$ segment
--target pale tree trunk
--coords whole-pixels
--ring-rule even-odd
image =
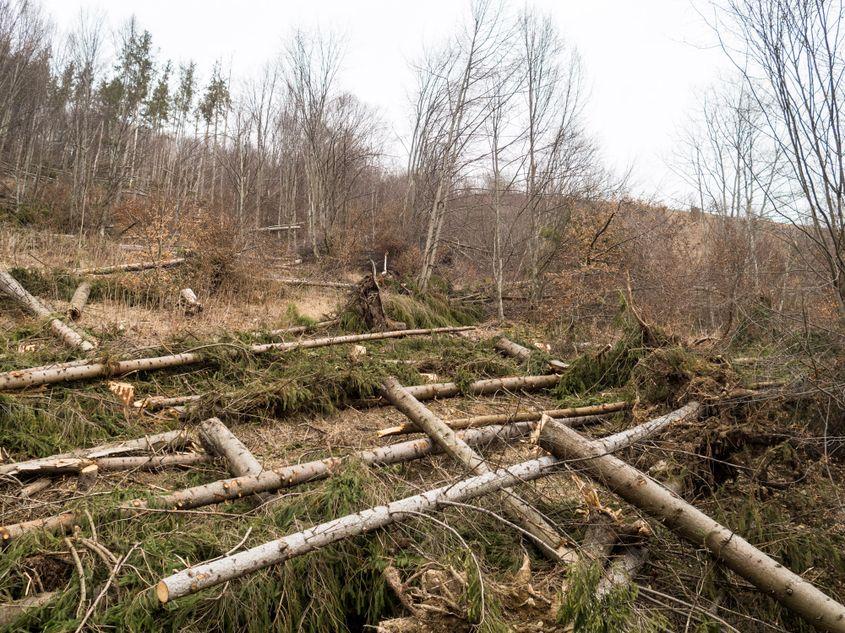
[[[845,632],[845,607],[746,541],[640,471],[608,453],[602,444],[588,440],[573,430],[548,420],[542,427],[539,436],[539,444],[562,460],[577,461],[579,474],[586,473],[599,483],[648,514],[660,520],[664,525],[696,547],[704,547],[719,561],[763,592],[773,597],[788,609],[796,613],[820,631]]]
[[[246,476],[256,476],[264,472],[264,468],[241,441],[217,418],[210,418],[201,424],[199,430],[200,439],[209,453],[217,454],[225,459],[229,470],[235,477]],[[271,495],[261,494],[257,497],[262,501],[267,501],[271,499]]]
[[[11,275],[4,271],[0,271],[0,291],[13,299],[28,311],[39,318],[50,318],[51,311],[17,282]],[[93,351],[97,345],[88,340],[59,319],[51,318],[50,325],[52,332],[70,347],[79,349],[85,352]]]
[[[394,406],[408,417],[448,454],[467,468],[469,472],[478,475],[490,473],[490,469],[482,457],[468,446],[451,428],[417,400],[393,377],[388,377],[383,383],[381,392]],[[511,490],[503,489],[500,498],[506,512],[528,532],[545,555],[558,562],[570,561],[574,555],[565,540],[543,515]]]
[[[81,318],[83,310],[88,300],[91,289],[91,283],[83,280],[76,289],[71,299],[67,314],[70,319],[75,321]]]

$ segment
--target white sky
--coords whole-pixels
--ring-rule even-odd
[[[231,66],[235,79],[257,73],[263,63],[276,57],[286,36],[296,27],[316,27],[341,34],[347,43],[342,81],[345,88],[376,109],[397,136],[407,129],[408,93],[413,84],[408,62],[418,58],[424,46],[438,43],[452,31],[468,7],[465,0],[44,0],[42,5],[60,30],[73,28],[83,7],[104,12],[114,28],[134,13],[142,27],[150,30],[160,60],[196,61],[205,78],[217,58]],[[712,33],[689,0],[534,0],[528,3],[552,15],[566,40],[578,49],[584,62],[589,96],[586,112],[590,130],[600,142],[606,161],[620,172],[632,165],[634,192],[673,203],[684,190],[667,165],[678,130],[695,105],[698,92],[727,71],[729,65],[713,43]],[[397,141],[394,152],[402,151]]]

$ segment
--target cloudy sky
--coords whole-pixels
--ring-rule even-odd
[[[152,34],[160,58],[178,61],[195,60],[206,74],[217,59],[232,68],[233,78],[256,74],[263,63],[274,58],[294,27],[316,27],[341,34],[347,47],[342,80],[345,87],[378,110],[396,139],[407,130],[408,93],[413,81],[407,64],[418,57],[425,46],[438,43],[454,29],[469,5],[459,0],[43,0],[43,4],[59,31],[73,28],[82,10],[102,12],[114,30],[133,13]],[[684,196],[683,188],[668,166],[676,137],[704,87],[730,72],[722,54],[713,44],[713,34],[690,0],[534,0],[528,3],[553,16],[566,40],[577,48],[585,64],[589,99],[586,111],[591,132],[599,139],[606,161],[618,170],[633,169],[633,188],[638,194],[674,203]],[[402,146],[396,141],[392,151],[399,153]]]

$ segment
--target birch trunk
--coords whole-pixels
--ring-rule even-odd
[[[91,289],[91,284],[87,281],[82,281],[76,289],[71,299],[69,307],[67,312],[68,316],[71,320],[75,321],[80,319],[84,308],[87,303]]]
[[[763,592],[771,596],[819,630],[845,633],[845,607],[746,541],[643,473],[607,452],[605,445],[614,446],[613,442],[603,444],[586,439],[575,431],[548,420],[542,427],[539,437],[539,444],[563,460],[577,460],[579,473],[586,473],[613,492],[655,518],[696,547],[704,547],[718,560]]]
[[[84,268],[78,268],[71,270],[71,273],[78,276],[93,275],[104,275],[122,272],[136,272],[154,269],[165,269],[175,267],[185,263],[186,258],[174,258],[168,260],[140,262],[100,267]]]
[[[159,450],[183,447],[191,440],[187,430],[175,430],[141,438],[102,445],[94,447],[27,461],[0,465],[0,475],[15,475],[38,468],[44,464],[48,465],[58,460],[73,458],[90,460],[128,453],[145,451],[154,452]]]
[[[410,394],[395,377],[388,377],[383,383],[381,390],[384,397],[409,418],[431,438],[443,451],[462,464],[472,473],[478,475],[490,473],[490,469],[482,457],[469,447],[467,443],[458,437],[453,430]],[[569,561],[574,554],[566,544],[565,540],[542,514],[512,491],[504,488],[500,498],[506,512],[533,536],[541,551],[550,558],[558,562]]]
[[[537,421],[546,416],[556,419],[566,419],[568,424],[580,423],[585,424],[600,420],[600,416],[629,409],[631,404],[624,401],[604,404],[533,412],[526,412],[507,414],[496,414],[476,416],[445,421],[451,429],[459,429],[476,428],[485,426],[527,421]],[[384,429],[378,432],[378,437],[419,432],[419,428],[411,422]],[[408,390],[419,399],[424,399],[415,395],[414,388],[409,386]]]
[[[529,362],[531,355],[531,350],[510,340],[501,335],[496,341],[494,345],[497,350],[522,362]],[[551,360],[547,362],[551,369],[556,372],[561,372],[569,368],[569,364],[558,360]]]
[[[14,300],[34,316],[41,318],[50,318],[52,314],[50,310],[28,291],[8,273],[0,270],[0,291]],[[96,346],[59,319],[51,318],[50,327],[56,337],[62,340],[70,347],[79,349],[85,352],[93,351]]]
[[[274,282],[288,285],[322,287],[348,289],[352,289],[356,287],[356,284],[345,282],[337,282],[316,280],[302,279],[276,278],[271,278]]]
[[[258,476],[265,470],[261,464],[241,441],[217,418],[211,418],[201,423],[199,430],[200,439],[208,452],[224,458],[232,475],[236,477],[247,476]],[[265,494],[257,495],[263,501],[268,501],[273,496]]]
[[[86,363],[77,361],[0,373],[0,391],[95,378],[118,376],[132,372],[157,370],[206,362],[206,357],[198,352],[185,352],[183,353],[149,358],[111,361],[97,361]],[[308,349],[363,341],[457,332],[475,329],[471,326],[380,332],[287,342],[251,345],[248,349],[256,355],[272,351],[285,352],[297,349]]]

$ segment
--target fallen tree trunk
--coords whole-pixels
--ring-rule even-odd
[[[337,282],[316,280],[283,278],[274,278],[271,280],[286,285],[306,286],[336,288],[351,289],[356,287],[356,284],[347,282]]]
[[[7,272],[0,270],[0,291],[14,300],[30,313],[40,318],[50,318],[50,327],[55,336],[65,342],[69,347],[88,352],[94,350],[96,346],[93,342],[87,340],[79,333],[57,318],[51,318],[52,312],[39,300],[31,294]]]
[[[37,519],[7,526],[0,527],[0,541],[4,542],[8,542],[18,537],[26,532],[34,530],[41,530],[53,532],[57,532],[66,531],[72,528],[76,520],[76,514],[73,512],[65,512],[60,514],[42,519]]]
[[[507,414],[496,414],[475,416],[445,421],[451,429],[461,429],[474,428],[497,424],[503,424],[526,421],[538,421],[545,415],[555,419],[562,418],[593,418],[589,421],[598,420],[600,416],[628,409],[632,406],[629,402],[622,401],[604,404],[549,410],[537,412],[526,412]],[[419,432],[418,426],[411,422],[380,430],[378,433],[378,437]]]
[[[704,547],[717,559],[763,592],[773,597],[787,608],[803,617],[809,624],[822,631],[845,632],[845,607],[746,541],[640,471],[608,453],[604,444],[586,439],[575,431],[546,419],[540,431],[539,440],[541,446],[563,460],[577,460],[578,473],[585,472],[613,492],[655,518],[696,547]]]
[[[267,332],[252,332],[253,336],[281,336],[289,334],[297,334],[309,332],[314,330],[333,326],[339,323],[339,319],[334,319],[318,322],[312,325],[303,325],[271,330]]]
[[[200,439],[208,452],[218,455],[226,460],[228,469],[234,477],[249,476],[258,476],[265,470],[261,464],[241,441],[217,418],[213,417],[201,423],[199,430]],[[267,502],[273,495],[259,494],[258,498]]]
[[[211,458],[208,454],[196,452],[163,455],[145,456],[112,457],[95,459],[94,462],[102,472],[111,471],[134,470],[154,471],[176,467],[187,467],[210,462]]]
[[[131,372],[150,371],[202,363],[208,358],[200,352],[184,352],[181,353],[149,358],[108,361],[98,361],[82,363],[78,361],[0,373],[0,391],[95,378],[119,376]],[[266,353],[272,351],[285,352],[297,349],[308,349],[363,341],[458,332],[474,329],[471,325],[462,327],[451,327],[367,333],[288,342],[257,344],[247,347],[248,351],[257,354]]]
[[[522,362],[529,362],[531,355],[531,350],[510,340],[503,336],[499,336],[495,341],[494,346],[497,350]],[[549,360],[548,364],[551,369],[556,372],[564,372],[570,365],[558,360]]]
[[[203,305],[199,301],[195,292],[190,288],[185,288],[180,291],[179,298],[179,302],[183,307],[185,315],[190,316],[197,315],[203,311]]]
[[[76,289],[71,299],[67,313],[68,317],[72,320],[75,321],[80,319],[84,308],[87,303],[91,289],[91,283],[87,281],[82,281]]]
[[[175,267],[185,263],[186,258],[175,258],[167,260],[140,262],[100,267],[84,268],[78,268],[71,270],[72,274],[80,276],[89,275],[104,275],[123,272],[136,272],[154,269],[165,269]]]
[[[415,398],[399,382],[395,377],[389,377],[383,382],[381,392],[396,408],[407,416],[433,440],[443,451],[462,464],[472,473],[477,475],[489,473],[490,470],[483,458],[477,453],[448,426]],[[541,551],[553,560],[560,562],[571,559],[573,554],[564,539],[542,514],[511,490],[503,489],[501,499],[505,511],[533,536]]]
[[[57,592],[43,592],[17,600],[13,602],[0,604],[0,627],[8,626],[28,611],[42,607],[51,601],[57,594]]]
[[[7,464],[0,464],[0,475],[15,475],[23,471],[31,472],[41,465],[48,465],[57,460],[77,458],[88,460],[134,452],[163,450],[184,447],[190,440],[190,436],[186,429],[170,431],[135,439],[88,448],[42,458]]]

